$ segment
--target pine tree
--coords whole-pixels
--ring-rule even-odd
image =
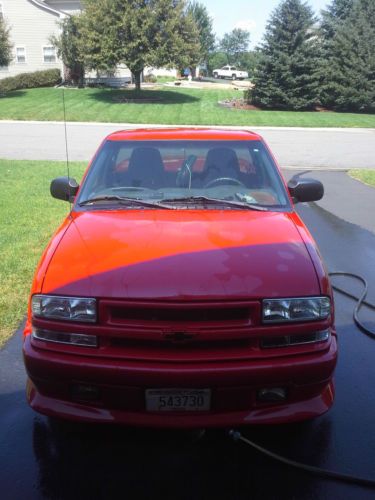
[[[253,81],[255,87],[251,93],[252,103],[266,108],[304,110],[313,108],[317,102],[319,80],[316,72],[320,55],[320,44],[316,28],[316,19],[311,8],[305,3],[300,0],[284,0],[272,14],[267,25],[263,43],[260,48],[260,60]]]
[[[328,45],[329,52],[323,64],[323,72],[325,76],[322,86],[321,100],[323,104],[336,110],[358,112],[375,112],[375,48],[374,44],[375,36],[375,0],[355,0],[347,16],[337,25],[335,33]]]
[[[353,6],[353,0],[332,0],[332,3],[328,6],[326,10],[322,10],[321,35],[322,51],[322,55],[318,71],[320,78],[320,84],[319,95],[321,104],[329,109],[335,107],[335,100],[339,91],[335,82],[335,69],[332,65],[331,57],[333,49],[334,39],[338,29],[349,15]]]
[[[326,10],[322,10],[322,20],[321,27],[323,35],[325,41],[333,38],[336,32],[338,27],[349,15],[353,5],[353,0],[333,0]]]
[[[10,42],[10,38],[9,33],[10,31],[4,20],[0,16],[0,66],[8,66],[12,59],[12,46]]]

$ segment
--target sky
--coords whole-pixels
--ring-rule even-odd
[[[202,4],[206,6],[209,13],[213,20],[214,31],[220,39],[224,34],[231,31],[235,28],[241,28],[250,31],[250,47],[252,48],[260,42],[268,19],[271,13],[279,4],[281,0],[197,0]],[[316,14],[319,14],[321,9],[325,7],[332,2],[329,0],[308,0],[308,2]]]

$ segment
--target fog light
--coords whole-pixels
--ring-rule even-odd
[[[91,401],[98,400],[99,398],[99,391],[98,387],[92,385],[82,384],[76,384],[72,386],[71,390],[72,398],[76,400],[83,401]]]
[[[259,401],[266,402],[275,402],[287,400],[286,399],[287,392],[285,388],[277,387],[273,387],[275,388],[263,388],[258,390],[257,394],[257,398]]]

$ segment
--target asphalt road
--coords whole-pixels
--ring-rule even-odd
[[[261,134],[270,146],[276,157],[282,167],[343,169],[356,168],[375,168],[375,129],[325,129],[271,128],[247,127]],[[66,160],[64,127],[63,123],[55,122],[16,122],[0,121],[0,158],[23,159]],[[100,143],[106,135],[116,130],[140,127],[155,127],[155,125],[76,123],[67,123],[68,150],[70,160],[90,160]]]
[[[375,492],[365,488],[341,484],[311,476],[274,462],[240,443],[232,443],[223,431],[209,431],[201,438],[195,433],[142,430],[107,426],[70,424],[62,426],[51,423],[47,418],[36,414],[27,406],[24,395],[25,377],[21,356],[21,336],[19,331],[0,353],[0,472],[1,498],[5,500],[73,499],[90,500],[116,498],[143,499],[160,498],[167,499],[254,499],[297,500],[318,499],[374,499]],[[353,301],[337,294],[336,307],[340,352],[336,375],[336,402],[328,413],[312,422],[302,424],[242,429],[245,436],[279,453],[300,461],[341,472],[375,478],[374,458],[375,436],[373,430],[375,411],[373,392],[375,377],[374,349],[375,341],[360,333],[352,321]],[[318,243],[329,271],[344,270],[361,274],[367,278],[372,289],[370,299],[375,303],[375,234],[342,220],[314,205],[302,204],[298,209]],[[342,280],[338,283],[357,294],[360,289],[352,280]],[[361,314],[369,327],[375,328],[375,323],[367,311]]]

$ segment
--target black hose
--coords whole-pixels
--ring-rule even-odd
[[[337,481],[349,483],[370,488],[375,488],[375,480],[343,474],[302,463],[286,458],[273,452],[242,436],[241,433],[235,430],[229,430],[228,435],[235,441],[241,441],[267,456],[284,464],[318,476]]]
[[[340,293],[358,301],[354,309],[353,316],[354,321],[361,331],[370,337],[375,339],[375,332],[371,330],[363,324],[359,318],[359,312],[360,308],[364,305],[373,310],[375,310],[375,305],[372,304],[366,301],[365,300],[368,290],[368,284],[366,280],[362,277],[356,274],[345,272],[333,272],[329,273],[330,277],[338,276],[342,276],[351,277],[359,281],[364,285],[364,289],[360,297],[358,297],[335,285],[332,285],[332,288]]]

